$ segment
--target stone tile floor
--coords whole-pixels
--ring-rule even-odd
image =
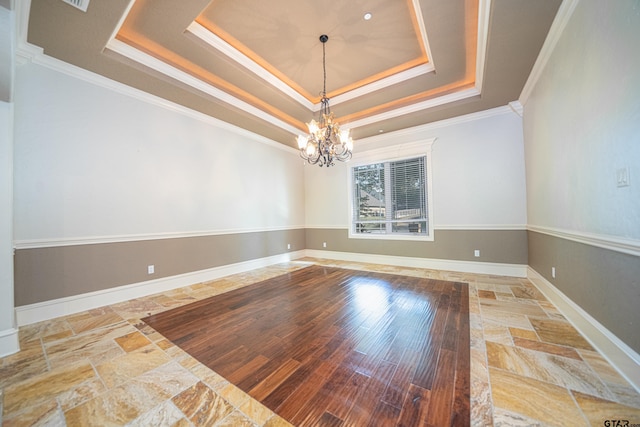
[[[467,282],[470,286],[471,367],[471,424],[475,426],[505,425],[530,426],[603,426],[606,419],[628,420],[632,424],[640,424],[640,394],[572,327],[558,310],[526,279],[502,277],[307,258],[256,270],[22,327],[19,332],[21,349],[19,353],[0,359],[1,421],[4,426],[40,425],[217,426],[287,426],[287,422],[187,354],[139,320],[144,317],[304,267],[310,262],[339,267]]]

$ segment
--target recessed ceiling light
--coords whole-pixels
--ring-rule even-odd
[[[368,12],[364,14],[363,18],[368,21],[369,20],[372,18],[372,14],[369,12]]]

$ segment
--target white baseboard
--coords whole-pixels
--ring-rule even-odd
[[[18,329],[12,328],[11,329],[0,331],[0,358],[16,353],[20,350],[19,343],[18,333]]]
[[[374,263],[406,267],[422,268],[460,272],[525,278],[527,275],[527,265],[450,260],[394,256],[369,254],[305,249],[307,256],[312,257],[355,262]]]
[[[118,287],[22,306],[15,308],[18,327],[91,309],[171,290],[202,282],[214,280],[222,277],[292,260],[304,256],[304,251],[297,251],[274,256],[187,273]]]
[[[585,311],[536,271],[528,266],[528,278],[544,295],[548,300],[552,302],[569,321],[590,343],[597,350],[631,383],[636,390],[640,392],[640,355],[631,348]]]
[[[18,327],[80,312],[91,309],[171,290],[201,282],[213,280],[223,277],[307,256],[348,261],[362,262],[472,273],[519,277],[526,277],[527,266],[522,265],[457,261],[393,256],[311,250],[301,250],[271,257],[259,259],[143,282],[27,305],[15,308]]]

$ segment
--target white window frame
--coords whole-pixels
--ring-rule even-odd
[[[348,199],[349,215],[348,219],[349,229],[348,237],[356,239],[399,240],[422,241],[434,241],[434,230],[432,178],[432,145],[436,138],[430,138],[424,140],[356,153],[349,163],[347,178],[348,184]],[[427,227],[428,229],[426,234],[395,234],[355,233],[353,229],[353,216],[354,212],[353,199],[353,169],[356,167],[376,163],[391,162],[419,157],[426,156],[425,162],[427,186]]]

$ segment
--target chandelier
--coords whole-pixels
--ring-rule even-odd
[[[321,35],[318,39],[322,42],[323,50],[323,71],[324,77],[319,122],[313,119],[307,124],[309,135],[299,135],[297,139],[300,155],[304,160],[311,164],[319,164],[319,166],[334,166],[334,160],[347,161],[352,157],[353,143],[349,129],[341,130],[339,124],[335,122],[333,113],[330,111],[329,100],[326,96],[326,64],[325,45],[328,40],[328,35]]]

